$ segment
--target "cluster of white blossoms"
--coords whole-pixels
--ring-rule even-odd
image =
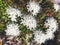
[[[60,0],[52,0],[52,1],[54,4],[54,8],[56,12],[60,10],[60,4],[59,6]]]
[[[11,7],[7,9],[6,12],[9,16],[10,19],[11,17],[11,21],[16,21],[16,18],[22,15],[20,11],[21,10],[19,10],[15,8],[13,8]]]
[[[54,33],[56,31],[56,29],[58,29],[58,23],[57,23],[57,20],[52,17],[48,18],[46,21],[44,25],[49,28],[47,30],[50,31],[51,33]],[[51,31],[52,31],[52,32]]]
[[[36,13],[40,13],[39,12],[41,8],[41,7],[38,2],[30,1],[27,5],[28,12],[32,12],[31,13],[33,16],[38,14]]]
[[[26,28],[31,30],[31,31],[36,29],[37,25],[37,22],[34,16],[35,15],[37,15],[37,12],[38,14],[41,8],[39,4],[39,3],[32,1],[33,2],[29,2],[27,5],[28,12],[31,12],[31,15],[27,14],[29,15],[23,15],[23,17],[21,13],[18,9],[12,8],[8,8],[6,11],[6,12],[9,16],[9,19],[10,17],[12,21],[18,21],[16,20],[17,16],[19,17],[20,15],[21,19],[21,25],[22,23],[25,27],[26,25]],[[57,30],[58,26],[57,20],[52,17],[51,17],[47,19],[44,23],[45,26],[49,28],[46,29],[46,34],[44,33],[40,30],[33,31],[34,33],[33,32],[34,36],[34,41],[36,41],[36,42],[41,44],[50,39],[50,40],[54,38],[54,32]],[[19,36],[21,31],[20,32],[18,24],[9,24],[7,27],[6,31],[5,29],[6,35],[15,36]],[[54,3],[54,7],[56,10],[57,11],[58,11],[60,6],[56,3]],[[27,38],[27,40],[29,36],[27,35],[26,34]],[[22,17],[21,18],[21,16],[22,16]]]
[[[52,0],[52,2],[56,3],[60,3],[60,0]]]
[[[40,44],[41,44],[50,39],[53,39],[54,37],[55,36],[51,33],[44,34],[43,32],[39,30],[40,31],[35,31],[34,34],[34,41],[35,41]]]
[[[15,36],[19,36],[21,31],[20,32],[18,24],[9,24],[7,27],[6,31],[5,29],[6,35]]]
[[[22,19],[21,20],[21,24],[22,24],[28,28],[26,29],[34,30],[36,28],[37,24],[35,18],[31,15],[27,15],[22,17],[24,18]]]
[[[50,40],[54,38],[54,33],[57,29],[58,28],[58,24],[56,20],[52,17],[50,18],[48,18],[45,23],[44,26],[45,24],[47,28],[48,26],[50,27],[46,30],[46,34],[39,30],[40,31],[35,31],[34,34],[34,39],[36,42],[41,44],[48,40]]]
[[[54,4],[54,8],[56,12],[59,11],[60,7],[60,5],[56,4]]]

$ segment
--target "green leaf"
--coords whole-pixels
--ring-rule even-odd
[[[44,19],[45,17],[45,15],[43,15],[42,14],[41,19]]]
[[[55,16],[59,19],[60,19],[60,15]]]
[[[39,3],[43,2],[41,1],[43,0],[39,0]]]
[[[1,24],[0,22],[0,31],[6,30],[5,29],[4,24]]]

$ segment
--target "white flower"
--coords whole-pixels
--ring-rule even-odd
[[[16,18],[22,15],[20,11],[18,9],[12,8],[11,7],[7,9],[6,12],[9,16],[9,19],[10,17],[12,21],[16,21]]]
[[[51,0],[55,3],[60,3],[60,0]]]
[[[60,7],[58,4],[54,4],[54,8],[56,12],[59,11]]]
[[[33,30],[32,29],[34,30],[36,27],[36,22],[35,18],[31,15],[27,15],[22,17],[24,18],[22,19],[21,20],[21,24],[22,24],[27,27],[27,29]]]
[[[39,11],[41,7],[40,8],[39,3],[32,1],[33,2],[30,1],[27,5],[28,12],[30,12],[34,15],[32,16],[37,15],[38,12],[39,14]]]
[[[9,24],[7,27],[6,31],[5,29],[6,35],[16,36],[19,36],[21,31],[20,32],[18,24]]]
[[[51,33],[51,30],[53,34],[56,30],[57,28],[58,30],[58,25],[57,20],[52,17],[51,17],[47,19],[44,25],[50,27],[46,30],[49,30]]]
[[[37,43],[41,44],[50,39],[53,39],[54,37],[55,36],[51,33],[45,34],[41,31],[35,31],[34,34],[34,41],[38,42]]]
[[[48,25],[50,27],[46,30],[46,34],[39,30],[40,31],[35,31],[34,34],[34,39],[36,42],[41,44],[50,39],[50,40],[54,38],[54,33],[57,29],[58,28],[58,24],[56,20],[52,17],[50,18],[48,18],[45,23],[44,26],[45,24],[47,28]]]

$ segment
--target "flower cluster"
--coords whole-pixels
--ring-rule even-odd
[[[18,21],[15,19],[23,14],[20,13],[22,12],[17,9],[11,7],[6,10],[6,14],[10,15],[9,16],[10,19],[11,17],[11,21]]]
[[[29,2],[27,5],[28,12],[31,12],[33,16],[36,15],[37,15],[37,12],[38,14],[41,8],[41,5],[40,7],[39,3],[32,1],[34,2]]]
[[[50,18],[48,18],[45,23],[44,25],[49,28],[47,29],[53,32],[50,33],[54,33],[56,30],[57,28],[58,30],[58,25],[57,20],[52,17]]]
[[[56,4],[54,4],[54,8],[56,12],[60,10],[60,5]]]
[[[60,3],[60,0],[53,0],[54,3]]]
[[[59,6],[60,0],[52,0],[52,1],[54,4],[54,8],[56,12],[60,10],[60,4]]]
[[[46,34],[39,30],[40,31],[35,31],[34,34],[34,40],[38,42],[37,43],[43,44],[41,43],[43,43],[47,40],[55,38],[54,37],[54,33],[57,29],[58,28],[58,24],[56,20],[52,17],[50,18],[48,18],[45,23],[44,25],[47,27],[48,27],[46,31]]]
[[[18,24],[9,24],[7,27],[6,31],[5,29],[6,35],[15,36],[19,36],[21,31],[20,32]]]
[[[37,24],[41,22],[39,22],[40,21],[40,18],[36,16],[40,11],[42,6],[40,6],[38,2],[35,2],[35,1],[31,1],[29,3],[28,2],[26,6],[27,6],[27,10],[28,10],[27,14],[21,14],[21,11],[15,8],[13,8],[11,7],[6,10],[6,14],[8,14],[8,17],[11,18],[11,23],[7,26],[7,29],[5,30],[7,36],[12,36],[12,37],[10,37],[11,40],[12,38],[20,36],[20,34],[23,36],[22,34],[24,34],[25,33],[25,35],[24,36],[26,35],[26,37],[23,37],[23,40],[26,40],[26,42],[29,42],[27,41],[28,39],[32,38],[32,35],[34,35],[34,37],[33,38],[34,40],[33,40],[35,42],[35,41],[41,45],[42,43],[44,43],[45,41],[47,41],[47,40],[52,40],[54,38],[54,32],[56,32],[57,29],[58,29],[58,23],[57,23],[57,20],[54,17],[48,17],[44,23],[44,25],[46,27],[46,32],[44,34],[43,31],[40,29],[40,27],[39,27],[39,29],[37,30]],[[59,8],[60,6],[57,3],[54,3],[54,7],[56,9],[57,12],[60,8]],[[26,32],[28,32],[31,33],[31,36],[27,33]],[[37,20],[36,17],[39,18],[38,21]],[[21,28],[24,28],[23,30]],[[28,12],[30,12],[29,14]],[[27,29],[28,31],[26,31]],[[30,30],[31,32],[29,32]],[[33,32],[32,34],[31,32]],[[43,16],[42,17],[43,18]],[[40,24],[39,25],[40,26]],[[21,33],[23,33],[21,34]],[[15,36],[13,37],[13,36]],[[43,9],[43,8],[42,8]],[[39,15],[38,15],[39,16]],[[19,17],[19,18],[18,18]],[[18,20],[17,19],[18,19]],[[23,26],[22,26],[23,25]],[[20,26],[21,26],[21,27]],[[26,30],[25,30],[26,29]],[[26,32],[25,32],[26,31]],[[24,39],[25,38],[25,39]]]
[[[23,19],[21,19],[21,24],[22,24],[28,28],[26,29],[34,30],[35,30],[35,29],[37,25],[37,23],[35,19],[32,15],[26,15],[28,16],[23,16]]]

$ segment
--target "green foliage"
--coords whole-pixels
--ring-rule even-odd
[[[39,3],[43,2],[41,1],[43,0],[39,0]]]
[[[60,15],[59,15],[55,17],[59,18],[57,19],[60,19]]]
[[[25,34],[30,33],[28,32],[33,32],[28,29],[22,24],[20,24],[19,27],[21,31]]]
[[[5,14],[5,11],[8,6],[8,4],[7,4],[2,0],[0,0],[0,31],[2,31],[6,29],[6,25],[9,19],[7,14]]]
[[[5,29],[5,28],[4,24],[0,24],[0,31],[6,30]]]

